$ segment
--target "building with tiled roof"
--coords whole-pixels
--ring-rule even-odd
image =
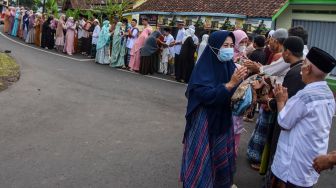
[[[289,28],[298,25],[303,25],[308,31],[309,36],[308,41],[308,46],[317,46],[322,48],[336,56],[336,35],[333,34],[336,29],[336,0],[143,0],[143,3],[124,15],[139,19],[141,24],[141,19],[145,17],[149,18],[151,25],[159,25],[162,27],[175,26],[176,20],[183,20],[186,25],[193,25],[207,30],[220,29],[233,30],[238,28],[246,30],[248,32],[265,33],[267,30],[279,28]]]
[[[107,4],[108,0],[67,0],[63,1],[63,10],[72,9],[91,9],[92,7],[99,6],[103,6]],[[112,3],[117,3],[115,4],[121,3],[125,1],[131,2],[130,3],[132,6],[138,0],[112,0]]]
[[[187,25],[197,23],[203,26],[207,29],[228,29],[241,28],[245,27],[246,30],[252,31],[262,27],[264,31],[272,27],[272,16],[274,15],[286,4],[287,0],[194,0],[190,1],[184,0],[148,0],[136,8],[131,13],[127,13],[124,15],[139,15],[140,21],[142,17],[150,17],[152,25],[156,25],[156,23],[160,25],[170,25],[174,24],[173,22],[179,19],[185,20]]]
[[[163,0],[147,0],[147,1],[134,10],[134,12],[153,12],[153,11],[169,13],[176,13],[183,14],[181,13],[198,15],[200,14],[204,15],[225,14],[238,15],[252,17],[262,17],[269,18],[273,16],[288,0],[188,0],[169,0],[171,1]]]

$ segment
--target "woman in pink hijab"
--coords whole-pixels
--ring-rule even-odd
[[[151,34],[152,30],[151,28],[145,28],[142,32],[139,37],[136,41],[132,49],[131,48],[130,56],[131,54],[129,66],[131,71],[139,71],[140,65],[140,57],[141,59],[140,53],[140,49],[143,47],[146,40],[149,36]]]
[[[233,33],[235,37],[234,57],[234,62],[238,64],[241,59],[247,59],[246,54],[246,50],[247,46],[248,38],[247,34],[243,31],[241,30],[237,30],[233,32]]]
[[[65,43],[63,52],[65,52],[69,55],[71,56],[75,51],[74,46],[74,42],[76,30],[76,25],[74,21],[73,17],[69,17],[66,23],[66,30]]]
[[[246,54],[246,49],[248,40],[248,36],[247,35],[244,31],[240,30],[237,30],[233,32],[233,33],[235,37],[234,56],[234,61],[238,69],[239,67],[240,69],[242,62],[243,59],[247,59]],[[235,139],[235,156],[237,159],[240,140],[241,133],[242,133],[244,129],[243,126],[243,116],[234,116],[233,114],[233,120]]]

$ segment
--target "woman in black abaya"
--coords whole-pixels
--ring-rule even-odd
[[[180,55],[181,69],[181,79],[186,83],[188,83],[192,72],[194,68],[195,62],[195,55],[194,57],[197,47],[198,46],[196,46],[190,29],[187,29],[186,32],[183,42]]]
[[[154,74],[157,71],[159,59],[158,52],[159,48],[157,43],[157,39],[161,36],[161,33],[157,31],[156,31],[152,33],[145,42],[144,46],[141,50],[140,68],[139,72],[144,75],[150,74]]]

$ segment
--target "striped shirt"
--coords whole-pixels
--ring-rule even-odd
[[[274,175],[285,182],[289,182],[297,186],[308,187],[312,186],[318,182],[319,175],[312,166],[314,158],[327,153],[330,129],[332,124],[332,119],[335,112],[335,102],[333,94],[325,81],[308,84],[303,90],[299,91],[296,95],[289,99],[286,105],[278,116],[278,122],[282,129],[279,139],[276,152],[273,163],[271,168]]]

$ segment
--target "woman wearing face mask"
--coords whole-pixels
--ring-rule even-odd
[[[246,49],[248,38],[248,37],[244,31],[240,30],[237,30],[233,32],[235,38],[234,57],[234,63],[235,61],[237,67],[240,67],[244,59],[247,59],[246,54]],[[235,156],[237,159],[240,140],[241,133],[243,132],[243,116],[233,116],[234,134],[235,134],[234,139],[235,137]]]
[[[242,60],[247,59],[246,54],[246,50],[247,46],[248,38],[247,34],[243,31],[241,30],[237,30],[233,32],[233,33],[236,39],[234,49],[234,62],[240,64]]]
[[[208,44],[193,71],[186,93],[188,100],[188,105],[186,115],[187,121],[183,141],[184,145],[180,178],[184,188],[197,187],[217,187],[230,188],[233,183],[233,176],[235,169],[234,146],[234,136],[232,120],[231,99],[236,87],[243,79],[247,73],[247,69],[244,67],[237,69],[233,62],[234,48],[234,36],[231,32],[225,31],[217,31],[211,34]]]

